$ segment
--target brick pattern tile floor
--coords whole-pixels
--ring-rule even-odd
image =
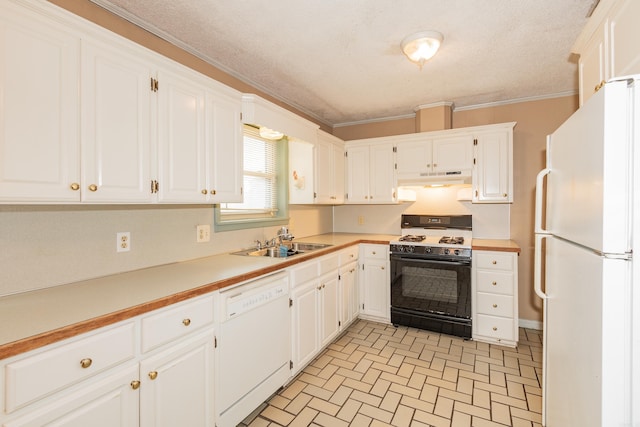
[[[541,427],[542,331],[520,329],[519,345],[516,349],[472,341],[422,330],[358,320],[330,345],[285,388],[274,395],[239,426],[245,427],[310,426],[338,427],[342,426],[449,427]]]

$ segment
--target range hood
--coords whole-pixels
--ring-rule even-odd
[[[470,185],[472,172],[471,170],[459,170],[440,173],[420,173],[419,176],[415,175],[411,177],[398,177],[398,187],[409,187],[418,188],[432,186],[453,185],[466,184]]]

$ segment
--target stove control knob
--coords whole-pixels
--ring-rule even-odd
[[[451,254],[450,253],[450,250],[447,248],[444,249],[444,254],[447,255]]]
[[[432,248],[430,247],[426,247],[424,252],[428,254],[432,252]]]
[[[460,255],[460,250],[456,249],[455,251],[454,249],[454,254],[456,255]]]

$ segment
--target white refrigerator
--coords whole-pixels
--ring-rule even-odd
[[[548,427],[595,426],[640,427],[640,263],[633,260],[633,247],[639,248],[640,224],[640,75],[607,83],[547,139],[547,167],[537,176],[535,223],[535,292],[543,299],[544,321],[543,364],[543,425]]]

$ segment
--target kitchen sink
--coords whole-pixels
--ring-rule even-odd
[[[279,248],[267,248],[259,249],[253,248],[231,253],[235,255],[257,257],[263,257],[263,256],[275,258],[281,258],[294,256],[298,254],[306,253],[333,246],[329,244],[309,243],[296,242],[296,243],[286,245],[289,249],[286,256],[280,254]]]

